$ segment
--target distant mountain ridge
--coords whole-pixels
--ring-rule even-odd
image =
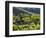
[[[37,14],[40,14],[40,8],[27,8],[17,7],[13,7],[13,15],[17,15],[22,12],[24,11],[22,11],[17,8],[21,8],[25,10],[33,13],[33,12]]]
[[[30,12],[32,12],[40,14],[40,8],[22,8]]]

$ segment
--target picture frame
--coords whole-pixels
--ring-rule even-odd
[[[19,1],[5,1],[5,35],[6,37],[16,37],[16,36],[18,37],[18,36],[32,36],[32,35],[44,35],[45,34],[45,3],[37,3],[37,2],[19,2]],[[20,31],[20,29],[17,29],[17,31],[13,29],[12,24],[16,25],[21,23],[20,21],[19,22],[16,22],[16,24],[14,24],[13,18],[12,17],[14,16],[15,13],[16,19],[20,12],[20,11],[17,10],[18,8],[19,10],[24,11],[24,15],[25,13],[29,13],[30,14],[30,13],[28,9],[30,9],[31,12],[36,12],[35,15],[38,15],[39,14],[40,18],[39,18],[42,21],[40,22],[41,26],[39,27],[39,29],[31,29],[31,30],[28,29],[28,30],[26,29],[26,31],[24,31],[21,29],[22,31]],[[18,28],[18,26],[14,26],[16,30],[16,27]],[[34,11],[35,8],[37,11]],[[23,25],[25,22],[24,23],[22,22]],[[18,11],[17,13],[16,11]],[[38,14],[36,14],[36,13],[38,13]],[[36,25],[34,24],[34,26]],[[25,27],[24,30],[25,30]],[[14,31],[14,32],[11,32]],[[11,9],[11,8],[13,8]],[[38,11],[38,10],[40,10]],[[34,13],[33,14],[34,15]],[[25,20],[25,18],[24,19]],[[11,24],[11,23],[13,23]],[[13,30],[11,31],[11,30]],[[35,30],[37,30],[35,31]],[[19,13],[18,13],[19,12]],[[32,13],[31,14],[32,14]],[[11,16],[10,16],[11,15]],[[22,15],[23,16],[23,15]],[[19,19],[19,18],[18,18]],[[11,21],[12,20],[12,21]],[[33,21],[34,22],[34,21]],[[38,22],[38,21],[37,21]],[[19,22],[20,22],[20,23]],[[27,23],[26,23],[27,24]],[[29,25],[28,25],[29,26]],[[23,28],[23,27],[22,27]],[[27,27],[28,28],[28,27]],[[12,28],[12,29],[11,28]],[[40,30],[39,30],[40,29]],[[19,30],[19,31],[18,31]],[[33,30],[33,31],[32,31]],[[39,31],[38,31],[39,30]]]

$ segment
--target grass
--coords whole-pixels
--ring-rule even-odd
[[[13,24],[13,31],[20,31],[20,30],[40,30],[40,16],[39,15],[31,15],[31,16],[29,16],[26,18],[25,17],[22,19],[27,22],[31,21],[32,23],[29,24],[17,25],[16,24]],[[17,19],[16,16],[13,16],[13,20],[16,20]],[[27,18],[30,20],[27,20]],[[29,19],[30,18],[30,19]]]
[[[30,24],[22,25],[20,25],[18,26],[14,24],[13,23],[13,28],[14,32],[16,30],[40,30],[40,25],[39,24],[35,25],[33,22],[32,24],[28,25]]]

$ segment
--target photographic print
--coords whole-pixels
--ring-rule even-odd
[[[17,31],[24,30],[40,30],[40,8],[34,8],[22,7],[13,7],[13,31]]]
[[[45,33],[45,4],[44,3],[40,3],[28,2],[24,2],[10,1],[6,1],[5,6],[5,36],[8,37],[21,36],[35,35],[44,35]]]

